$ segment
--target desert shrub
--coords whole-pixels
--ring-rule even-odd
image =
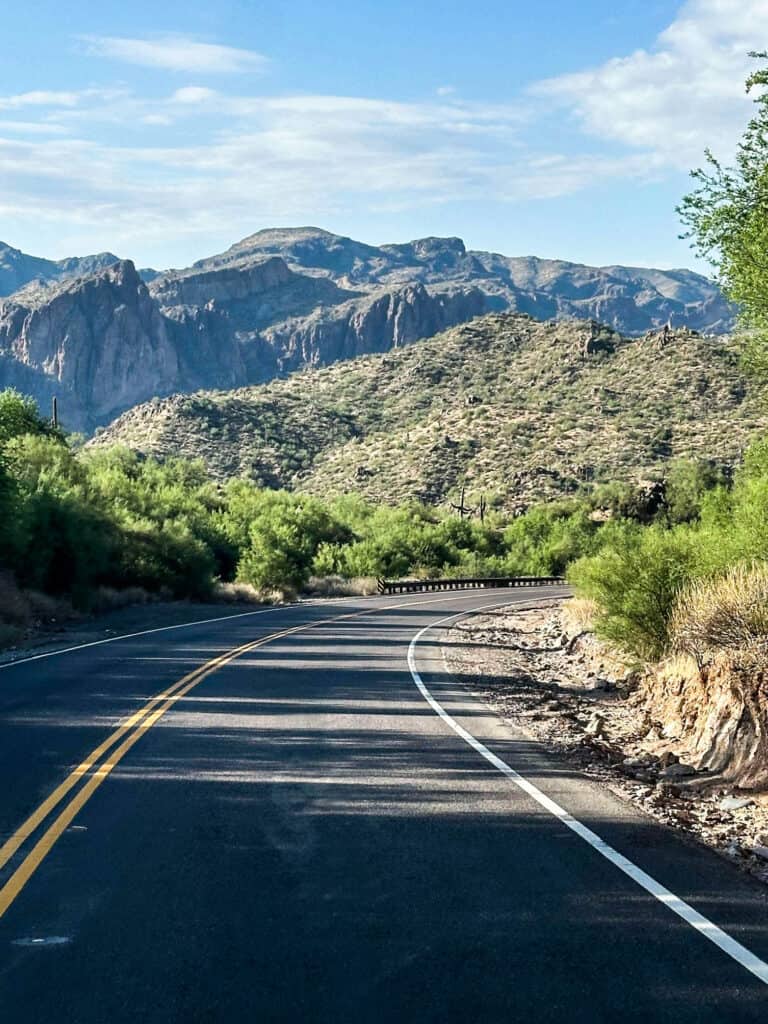
[[[204,599],[212,592],[215,568],[215,560],[209,548],[189,528],[185,523],[169,520],[160,525],[150,522],[135,524],[122,535],[118,563],[114,575],[122,586],[143,588],[150,591],[167,593],[170,597]]]
[[[664,653],[669,643],[668,622],[679,592],[689,582],[695,570],[696,547],[694,532],[684,527],[666,530],[659,526],[651,526],[638,533],[626,534],[622,543],[605,548],[596,556],[579,560],[570,569],[568,575],[579,596],[593,600],[599,609],[595,618],[596,632],[627,652],[643,659],[656,659]]]
[[[83,463],[93,495],[107,510],[123,529],[153,530],[182,529],[206,546],[214,560],[214,575],[226,580],[234,578],[238,557],[238,548],[227,533],[224,522],[226,506],[225,498],[211,481],[202,462],[179,459],[169,459],[163,462],[153,459],[145,459],[126,449],[115,448],[86,454]]]
[[[701,664],[709,653],[719,649],[743,651],[768,646],[768,563],[740,564],[731,567],[719,577],[694,581],[681,592],[671,613],[669,631],[672,649],[678,652],[690,654]]]
[[[673,525],[694,522],[700,517],[704,496],[717,488],[727,485],[727,475],[722,467],[706,460],[682,460],[673,464],[667,474],[665,495],[666,515],[668,521]]]
[[[340,543],[348,538],[348,531],[332,517],[320,501],[316,499],[280,491],[258,491],[238,485],[230,490],[230,503],[226,522],[230,537],[237,545],[241,553],[237,572],[238,580],[250,583],[259,590],[287,586],[299,588],[305,584],[311,572],[313,561],[321,544]]]
[[[15,480],[9,471],[3,457],[0,454],[0,566],[11,566],[21,538],[21,508]]]
[[[535,508],[514,520],[504,531],[503,538],[507,553],[506,563],[508,572],[523,575],[561,575],[572,561],[592,552],[596,546],[597,524],[591,521],[586,507],[567,503],[554,504]]]
[[[15,437],[4,446],[7,465],[14,478],[19,506],[14,552],[11,564],[21,584],[53,595],[70,594],[81,605],[90,589],[107,578],[113,570],[120,544],[119,533],[107,513],[92,500],[85,471],[66,446],[57,437],[28,435]]]

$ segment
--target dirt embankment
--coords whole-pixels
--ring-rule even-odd
[[[449,670],[500,714],[657,819],[695,835],[768,882],[768,751],[764,726],[768,719],[768,691],[765,676],[721,659],[700,673],[694,662],[678,658],[651,674],[634,671],[611,655],[564,607],[550,604],[526,610],[500,609],[461,621],[447,635],[444,650]]]
[[[703,782],[714,784],[728,783],[747,791],[768,791],[768,679],[764,669],[724,653],[700,669],[690,658],[672,659],[644,677],[641,690],[644,705],[659,722],[663,737],[668,738],[681,758],[696,768]]]

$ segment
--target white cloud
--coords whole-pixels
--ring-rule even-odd
[[[150,39],[104,36],[85,36],[81,38],[89,55],[107,58],[141,66],[159,68],[179,72],[217,74],[226,73],[263,71],[268,63],[268,59],[257,52],[218,44],[205,43],[180,35],[167,35]]]
[[[189,104],[197,104],[205,102],[216,97],[217,93],[209,88],[196,86],[188,86],[176,90],[170,99],[175,102]]]
[[[62,135],[67,133],[67,129],[63,126],[55,123],[50,123],[45,121],[35,122],[12,120],[0,120],[0,133],[9,132],[25,135]]]
[[[38,90],[5,97],[0,96],[0,110],[15,110],[30,107],[52,106],[57,107],[74,107],[86,93],[71,91],[49,91]]]
[[[652,151],[671,165],[685,169],[701,161],[705,146],[729,158],[751,112],[750,100],[745,96],[743,82],[754,65],[747,53],[768,43],[768,3],[764,0],[690,0],[681,9],[675,21],[658,37],[655,48],[610,60],[599,67],[539,82],[530,92],[570,109],[588,133],[599,137]]]
[[[448,101],[411,103],[342,96],[231,97],[192,85],[160,101],[121,96],[112,104],[94,103],[92,109],[65,111],[64,122],[71,130],[90,129],[101,119],[134,126],[119,142],[93,138],[45,139],[0,137],[0,214],[17,219],[37,216],[43,221],[101,232],[106,221],[114,233],[114,248],[131,251],[137,242],[187,233],[244,233],[244,225],[320,220],[356,206],[379,210],[398,210],[462,199],[509,199],[551,196],[571,191],[599,172],[594,161],[578,167],[561,160],[543,171],[530,165],[518,134],[523,121],[519,108]],[[162,132],[143,135],[140,125],[159,125]],[[176,137],[165,130],[181,122],[182,132]],[[194,118],[193,144],[185,127]]]

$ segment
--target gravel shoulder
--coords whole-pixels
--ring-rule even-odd
[[[740,792],[682,762],[672,741],[664,736],[664,723],[654,721],[646,706],[638,672],[615,658],[591,633],[585,632],[568,617],[567,603],[548,601],[522,610],[503,608],[463,619],[448,631],[443,648],[447,669],[466,687],[508,721],[583,772],[669,827],[678,829],[713,848],[768,884],[768,794]]]

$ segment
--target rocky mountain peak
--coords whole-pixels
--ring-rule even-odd
[[[466,248],[462,239],[458,237],[448,237],[431,236],[420,239],[414,240],[410,244],[418,258],[427,259],[448,253],[460,256],[466,255]]]

